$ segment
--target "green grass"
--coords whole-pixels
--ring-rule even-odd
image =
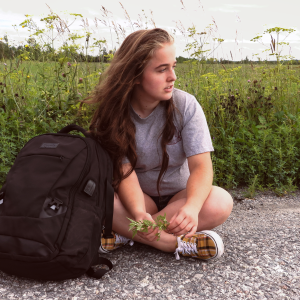
[[[215,151],[212,155],[215,174],[214,184],[229,188],[247,185],[252,192],[258,189],[273,189],[280,195],[293,191],[300,181],[299,169],[300,165],[300,66],[284,65],[280,67],[266,64],[253,65],[249,64],[238,65],[204,64],[190,62],[177,65],[177,80],[175,86],[194,95],[203,107],[213,140]],[[70,67],[66,62],[41,62],[12,60],[6,62],[7,66],[0,64],[0,140],[2,147],[0,158],[0,183],[1,185],[18,152],[28,139],[38,134],[57,131],[66,124],[75,122],[87,128],[92,112],[85,104],[78,114],[79,101],[87,96],[99,80],[99,71],[101,74],[107,65],[96,63],[71,63]]]

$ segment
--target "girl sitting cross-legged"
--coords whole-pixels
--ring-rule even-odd
[[[211,229],[223,223],[231,213],[233,202],[229,193],[223,189],[213,185],[213,171],[210,153],[213,149],[210,134],[202,108],[194,96],[173,87],[176,80],[175,70],[176,64],[174,40],[172,36],[164,30],[158,28],[150,30],[139,30],[129,35],[117,51],[108,68],[102,76],[88,103],[98,103],[90,125],[90,130],[108,152],[113,162],[115,191],[113,223],[114,239],[102,239],[99,252],[108,252],[128,242],[133,235],[129,229],[129,219],[154,221],[158,215],[166,215],[169,225],[166,231],[161,232],[161,237],[158,242],[156,235],[158,229],[149,229],[147,233],[138,232],[133,240],[149,245],[166,252],[174,252],[178,260],[180,255],[194,257],[205,260],[220,257],[225,250],[221,237]]]

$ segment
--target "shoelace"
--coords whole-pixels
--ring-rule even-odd
[[[191,243],[182,241],[180,237],[177,237],[178,246],[175,251],[175,258],[178,260],[180,260],[179,253],[182,254],[197,254],[197,248],[196,243]]]
[[[126,244],[129,240],[129,244],[131,247],[134,243],[133,241],[125,237],[118,234],[115,234],[116,240],[116,242],[114,243],[119,244]]]

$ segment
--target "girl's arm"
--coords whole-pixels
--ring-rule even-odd
[[[135,219],[142,214],[146,214],[146,209],[144,199],[144,195],[141,188],[135,171],[133,171],[128,177],[122,180],[119,186],[118,191],[118,195],[122,203],[126,209]],[[123,164],[123,174],[125,174],[129,171],[131,167],[131,163]]]
[[[213,176],[213,168],[211,159],[210,152],[205,152],[207,153],[203,153],[189,157],[188,158],[188,163],[190,172],[190,176],[188,180],[186,189],[187,193],[187,200],[186,204],[194,207],[197,211],[199,213],[212,188]]]
[[[186,234],[186,237],[190,237],[196,232],[198,225],[198,216],[200,211],[212,188],[213,176],[213,170],[210,152],[207,152],[188,157],[188,163],[190,172],[190,176],[188,180],[186,190],[187,194],[187,198],[186,203],[172,218],[168,227],[169,233],[173,233],[178,236],[179,235]],[[189,234],[185,233],[189,232]]]
[[[144,195],[141,188],[135,171],[133,171],[128,177],[122,180],[119,186],[118,193],[119,198],[126,210],[129,212],[130,216],[126,216],[132,218],[136,221],[144,220],[148,220],[154,222],[153,218],[150,214],[146,212],[146,208],[145,204]],[[139,232],[136,234],[141,238],[149,241],[153,241],[157,239],[156,235],[158,231],[158,229],[153,230],[152,228],[149,228],[147,233]],[[126,174],[131,167],[131,163],[126,163],[128,164],[123,164],[123,174]]]

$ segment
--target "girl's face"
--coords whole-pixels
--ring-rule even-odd
[[[147,64],[144,70],[142,78],[140,81],[138,81],[135,87],[138,97],[141,101],[154,102],[165,100],[169,100],[172,96],[174,85],[176,79],[175,70],[176,65],[175,48],[174,44],[167,43],[161,48],[157,49],[154,53],[154,55]]]

